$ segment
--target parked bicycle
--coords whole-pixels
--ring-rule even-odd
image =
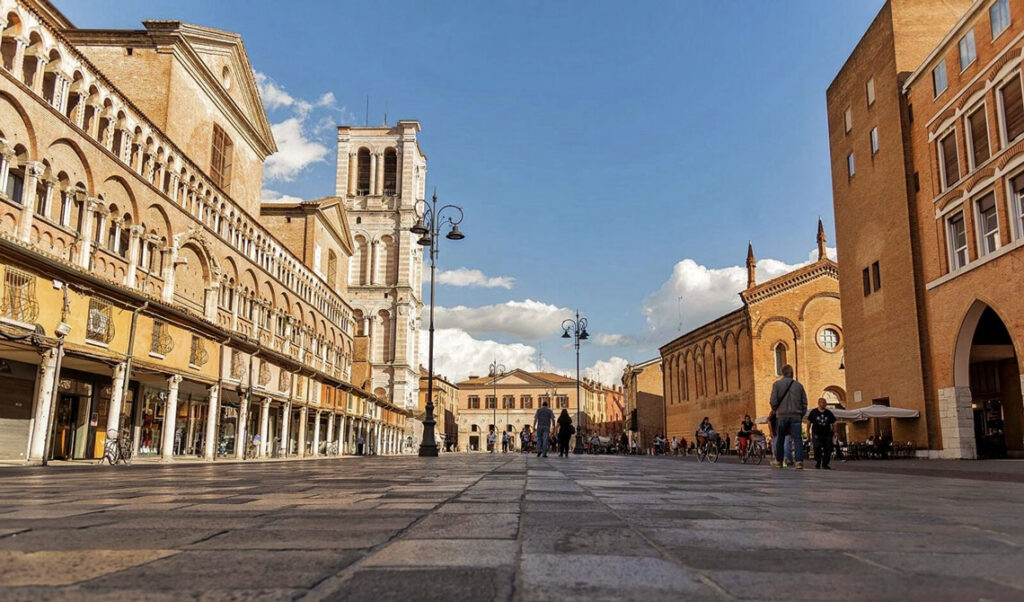
[[[128,431],[124,431],[119,435],[113,428],[107,431],[107,438],[104,444],[104,454],[100,461],[101,464],[105,461],[111,465],[115,465],[120,462],[129,465],[131,464],[132,452],[131,439]]]
[[[244,459],[248,460],[258,458],[259,454],[259,446],[260,444],[256,441],[252,441],[247,447],[244,454]]]
[[[327,455],[339,455],[339,447],[338,442],[333,442],[328,445],[326,449]]]

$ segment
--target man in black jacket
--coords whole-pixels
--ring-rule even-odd
[[[832,453],[833,427],[836,421],[836,417],[827,406],[826,398],[818,398],[817,407],[810,412],[808,416],[809,430],[812,436],[813,452],[817,469],[830,469],[829,465]]]

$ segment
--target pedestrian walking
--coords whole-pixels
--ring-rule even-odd
[[[528,426],[524,426],[520,434],[521,448],[522,453],[528,453],[530,445],[531,438],[531,434]]]
[[[806,392],[802,384],[795,380],[792,365],[785,365],[782,369],[782,377],[773,384],[770,399],[770,405],[776,416],[776,430],[778,434],[776,438],[775,460],[771,465],[781,469],[786,445],[786,435],[790,436],[794,445],[795,465],[797,469],[803,469],[803,448],[801,434],[802,424],[807,408],[807,399]]]
[[[679,453],[679,442],[677,436],[673,436],[670,444],[670,448],[673,456],[677,456]]]
[[[537,454],[539,456],[547,457],[548,448],[551,442],[551,434],[552,427],[555,421],[555,415],[548,406],[548,402],[544,401],[541,408],[536,411],[534,419],[534,430],[536,434],[538,447]]]
[[[502,453],[507,453],[509,449],[509,445],[510,439],[508,432],[503,432],[502,439]]]
[[[575,427],[573,426],[571,417],[566,409],[563,409],[557,420],[557,434],[559,457],[569,457],[569,450],[571,437],[575,432]]]
[[[496,435],[492,427],[492,430],[488,434],[486,439],[487,443],[488,451],[491,453],[495,453]]]
[[[833,432],[833,426],[837,420],[833,412],[827,408],[827,399],[819,398],[817,402],[817,407],[810,412],[808,416],[809,429],[813,444],[813,453],[815,460],[815,467],[819,469],[830,469],[830,461],[832,452]]]
[[[361,434],[358,435],[356,440],[357,446],[357,455],[363,455],[364,444],[364,440]]]

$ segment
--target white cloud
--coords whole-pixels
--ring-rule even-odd
[[[281,87],[265,74],[258,72],[254,73],[258,88],[266,109],[273,110],[283,107],[293,106],[296,102],[295,98],[289,94]]]
[[[646,318],[648,332],[656,340],[664,341],[667,337],[681,334],[723,315],[739,307],[741,303],[738,293],[746,288],[747,275],[745,266],[732,266],[721,268],[710,268],[688,258],[675,263],[671,276],[659,289],[645,300],[642,310]],[[756,276],[759,283],[779,276],[807,264],[790,264],[774,259],[758,259]]]
[[[329,107],[334,108],[336,100],[334,93],[329,91],[322,94],[316,102],[316,106],[321,107]]]
[[[278,151],[267,158],[264,165],[264,176],[269,180],[291,181],[304,169],[312,164],[324,161],[329,149],[325,145],[307,137],[304,126],[304,117],[293,117],[272,125],[272,131],[278,147]]]
[[[583,377],[590,379],[609,386],[621,384],[621,379],[624,369],[629,364],[628,360],[617,356],[613,356],[607,360],[598,360],[594,364],[583,371]]]
[[[488,374],[490,364],[496,360],[508,370],[521,369],[528,371],[537,371],[536,350],[533,346],[517,343],[507,344],[489,340],[474,339],[468,332],[455,328],[435,329],[434,356],[434,373],[443,375],[452,382],[464,380],[470,376],[484,376]],[[428,334],[427,330],[421,330],[422,365],[427,365]]]
[[[261,192],[261,201],[269,203],[277,202],[284,203],[296,203],[304,201],[301,198],[284,194],[275,190],[264,188]]]
[[[437,274],[437,283],[459,287],[499,288],[512,289],[514,282],[514,278],[502,276],[500,277],[486,277],[482,271],[478,270],[463,268],[442,271]]]
[[[513,335],[528,341],[534,341],[559,332],[563,320],[573,316],[572,310],[528,299],[524,301],[508,301],[504,303],[477,307],[458,306],[454,307],[438,307],[435,311],[435,319],[440,328],[458,328],[475,335],[501,333]]]
[[[834,247],[826,247],[826,257],[834,261],[838,261],[837,253],[837,249]],[[808,254],[808,259],[810,262],[817,261],[818,257],[818,250],[813,248]]]
[[[630,346],[636,344],[637,340],[633,335],[621,334],[599,333],[589,339],[596,345],[601,346]]]

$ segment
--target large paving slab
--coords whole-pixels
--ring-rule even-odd
[[[711,466],[683,458],[588,456],[570,458],[455,454],[433,459],[390,457],[238,464],[141,465],[124,468],[85,466],[0,469],[0,599],[9,600],[445,600],[797,600],[1024,600],[1024,522],[1019,511],[1024,494],[1024,462],[868,462],[841,464],[829,472],[739,465],[729,457]]]

